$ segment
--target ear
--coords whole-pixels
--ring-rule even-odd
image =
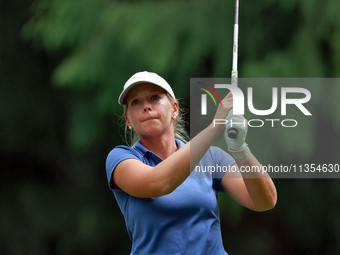
[[[125,114],[125,120],[128,127],[133,127],[132,124],[128,118],[127,114],[126,116]]]
[[[175,101],[172,106],[173,106],[172,116],[176,116],[177,117],[179,113],[179,105],[177,101]]]

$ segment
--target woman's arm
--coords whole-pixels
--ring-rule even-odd
[[[277,199],[277,194],[275,186],[269,175],[265,172],[262,171],[262,166],[250,151],[245,141],[247,133],[247,122],[242,115],[234,115],[231,110],[226,118],[227,122],[224,136],[230,152],[235,159],[237,164],[233,166],[236,173],[231,173],[225,174],[221,182],[223,189],[236,201],[250,209],[257,211],[264,211],[272,208],[275,206]],[[236,138],[230,138],[228,134],[228,128],[237,128],[238,134]]]
[[[127,193],[135,197],[146,198],[162,196],[170,193],[174,190],[189,176],[191,172],[209,148],[215,139],[221,131],[211,125],[202,131],[189,142],[170,156],[154,167],[149,166],[136,159],[128,159],[121,162],[117,165],[112,175],[112,183]],[[199,142],[199,146],[194,146],[192,145]]]

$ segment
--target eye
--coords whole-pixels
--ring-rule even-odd
[[[131,105],[137,105],[139,102],[139,100],[135,99],[133,101],[132,99]]]
[[[154,95],[150,98],[153,100],[158,100],[160,97],[158,95]]]

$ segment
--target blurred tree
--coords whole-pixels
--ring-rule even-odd
[[[112,204],[106,203],[113,200],[105,185],[105,173],[102,166],[109,147],[95,147],[87,154],[80,148],[76,151],[69,145],[72,138],[68,131],[74,115],[71,110],[89,96],[89,92],[77,93],[63,91],[51,85],[50,77],[53,70],[65,55],[62,51],[52,53],[37,49],[33,50],[28,43],[23,40],[21,33],[22,26],[29,18],[30,1],[1,1],[0,8],[0,160],[0,254],[28,254],[103,254],[107,251],[111,252],[111,237],[119,242],[128,238],[119,233],[124,227],[124,223],[118,211],[112,211]],[[122,254],[130,245],[122,245],[112,250]],[[113,123],[108,119],[104,125],[107,133]],[[115,224],[115,217],[121,219]]]
[[[216,0],[210,1],[145,1],[141,2],[129,1],[87,0],[85,6],[83,1],[49,0],[39,0],[33,7],[35,15],[24,27],[24,34],[50,51],[62,50],[67,51],[66,56],[53,73],[53,81],[59,86],[91,91],[92,103],[86,103],[74,109],[76,118],[71,128],[73,140],[75,147],[90,145],[97,139],[87,139],[100,133],[101,125],[99,114],[116,113],[121,111],[118,104],[114,103],[120,92],[122,84],[134,71],[146,69],[161,73],[174,87],[179,98],[185,98],[188,102],[189,84],[189,77],[198,76],[228,77],[231,64],[231,46],[233,23],[233,2]],[[307,1],[288,4],[283,1],[271,1],[241,3],[240,36],[240,77],[332,77],[337,75],[339,56],[337,47],[331,47],[340,44],[338,15],[333,10],[340,6],[337,1],[328,1],[321,3]],[[320,108],[319,104],[333,95],[339,95],[338,86],[329,85],[327,90],[319,91],[317,99],[310,102],[312,108]],[[295,154],[303,153],[316,143],[316,128],[307,133],[302,130],[305,140]],[[290,153],[293,149],[288,145],[294,143],[295,137],[290,136],[277,141],[281,154]],[[340,114],[328,111],[332,107],[328,105],[320,111],[314,111],[315,115],[325,114],[334,120],[336,127],[340,127]],[[267,157],[275,160],[279,154],[271,148],[266,152]],[[262,137],[265,133],[259,131],[258,135]],[[87,121],[92,118],[97,121]]]

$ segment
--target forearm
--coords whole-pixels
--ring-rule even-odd
[[[246,124],[246,120],[243,115],[234,115],[232,110],[227,115],[226,121],[227,120],[224,136],[230,152],[236,161],[243,179],[243,180],[238,188],[242,189],[242,195],[230,191],[228,187],[228,183],[225,185],[227,190],[238,200],[249,208],[258,211],[262,211],[270,209],[275,206],[277,199],[277,195],[275,186],[269,175],[265,172],[262,171],[262,166],[250,151],[246,141],[245,143],[248,127]],[[228,131],[230,128],[234,128],[238,131],[236,137],[229,137]],[[244,188],[240,188],[241,185]]]
[[[242,176],[250,197],[254,205],[254,210],[259,211],[264,211],[272,208],[275,206],[277,199],[277,194],[275,186],[271,178],[267,173],[262,171],[262,167],[258,160],[254,156],[251,152],[247,158],[241,159],[236,160],[239,169],[255,169],[255,171],[241,171]]]

